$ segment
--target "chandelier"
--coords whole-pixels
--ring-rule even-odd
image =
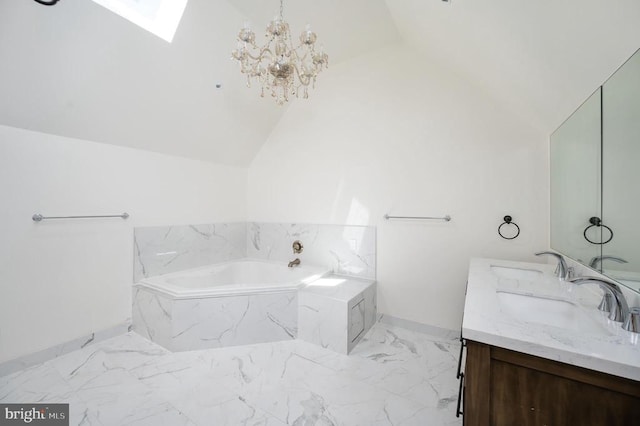
[[[258,81],[261,85],[261,96],[264,97],[266,91],[270,91],[279,106],[288,101],[290,96],[299,97],[301,91],[303,98],[307,99],[309,86],[314,87],[317,75],[328,66],[328,57],[321,48],[316,52],[315,45],[317,37],[308,24],[300,36],[298,45],[294,47],[290,34],[289,25],[283,18],[283,0],[280,0],[280,15],[272,20],[266,28],[267,43],[260,48],[255,42],[255,34],[246,22],[238,35],[238,48],[232,52],[232,58],[240,63],[241,72],[247,75],[247,86],[251,87],[252,80]]]

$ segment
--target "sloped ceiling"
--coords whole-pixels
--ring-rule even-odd
[[[251,161],[286,108],[277,106],[269,97],[259,98],[259,88],[246,89],[246,81],[231,58],[231,50],[236,47],[236,34],[246,20],[252,21],[258,36],[279,9],[278,0],[189,0],[182,19],[171,45],[89,0],[60,0],[56,6],[46,7],[29,0],[0,1],[0,124],[95,141],[132,147],[245,167]],[[307,22],[312,23],[333,64],[399,38],[383,0],[302,0],[286,2],[285,13],[296,37]]]
[[[38,131],[240,166],[248,165],[287,108],[277,107],[269,98],[259,99],[258,88],[247,89],[236,64],[230,60],[230,50],[235,47],[235,35],[243,22],[250,21],[258,34],[279,8],[278,0],[190,0],[171,45],[88,0],[61,0],[55,7],[45,7],[28,0],[0,2],[0,123]],[[404,41],[415,48],[416,53],[471,80],[483,91],[500,100],[547,134],[551,132],[640,45],[640,0],[538,0],[386,0],[286,0],[285,15],[296,35],[307,22],[313,25],[333,65],[384,45]]]
[[[437,63],[444,64],[473,81],[484,90],[524,117],[533,125],[548,134],[554,130],[609,76],[640,47],[640,1],[636,0],[452,0],[449,4],[438,0],[388,0],[387,4],[404,40]]]

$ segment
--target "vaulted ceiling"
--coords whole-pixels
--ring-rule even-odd
[[[248,165],[287,108],[276,106],[269,98],[259,99],[258,88],[247,89],[235,63],[230,60],[230,52],[235,46],[235,34],[244,21],[249,20],[258,31],[278,12],[278,0],[189,0],[182,20],[171,44],[141,29],[89,0],[61,0],[55,7],[45,7],[28,0],[0,2],[0,123],[32,130],[241,166]],[[437,66],[444,67],[472,81],[481,90],[502,102],[548,134],[640,45],[640,3],[636,0],[566,0],[561,2],[548,0],[450,0],[286,0],[284,13],[295,34],[310,22],[330,56],[330,67],[391,43],[405,42]]]
[[[387,4],[403,39],[437,63],[443,63],[470,79],[546,133],[551,133],[609,76],[640,47],[640,0],[452,0],[448,8],[439,0],[388,0]]]

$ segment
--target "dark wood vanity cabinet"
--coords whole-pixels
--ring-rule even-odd
[[[640,382],[622,378],[595,371],[467,340],[466,345],[467,350],[464,377],[463,417],[465,426],[564,426],[631,426],[640,425]]]

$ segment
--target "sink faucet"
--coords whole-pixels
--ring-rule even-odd
[[[288,263],[288,267],[291,268],[295,266],[301,265],[300,264],[301,262],[299,258],[296,258],[296,259]]]
[[[598,264],[602,265],[602,261],[605,260],[611,260],[615,261],[619,263],[629,263],[626,260],[616,256],[606,255],[602,255],[600,256],[596,256],[591,259],[589,263],[589,266],[594,269],[598,270],[602,273],[602,268],[598,268]]]
[[[556,257],[558,261],[557,267],[555,272],[557,277],[562,281],[571,279],[572,268],[567,267],[566,261],[565,261],[563,256],[557,253],[547,251],[539,252],[534,254],[537,256],[546,255],[550,255]]]
[[[629,308],[626,300],[618,285],[614,282],[599,278],[593,277],[577,277],[579,278],[570,279],[569,281],[577,285],[592,284],[598,284],[605,292],[605,296],[600,304],[599,309],[604,310],[609,310],[609,319],[618,322],[623,322],[629,314]],[[607,296],[611,298],[612,303],[608,303]]]

